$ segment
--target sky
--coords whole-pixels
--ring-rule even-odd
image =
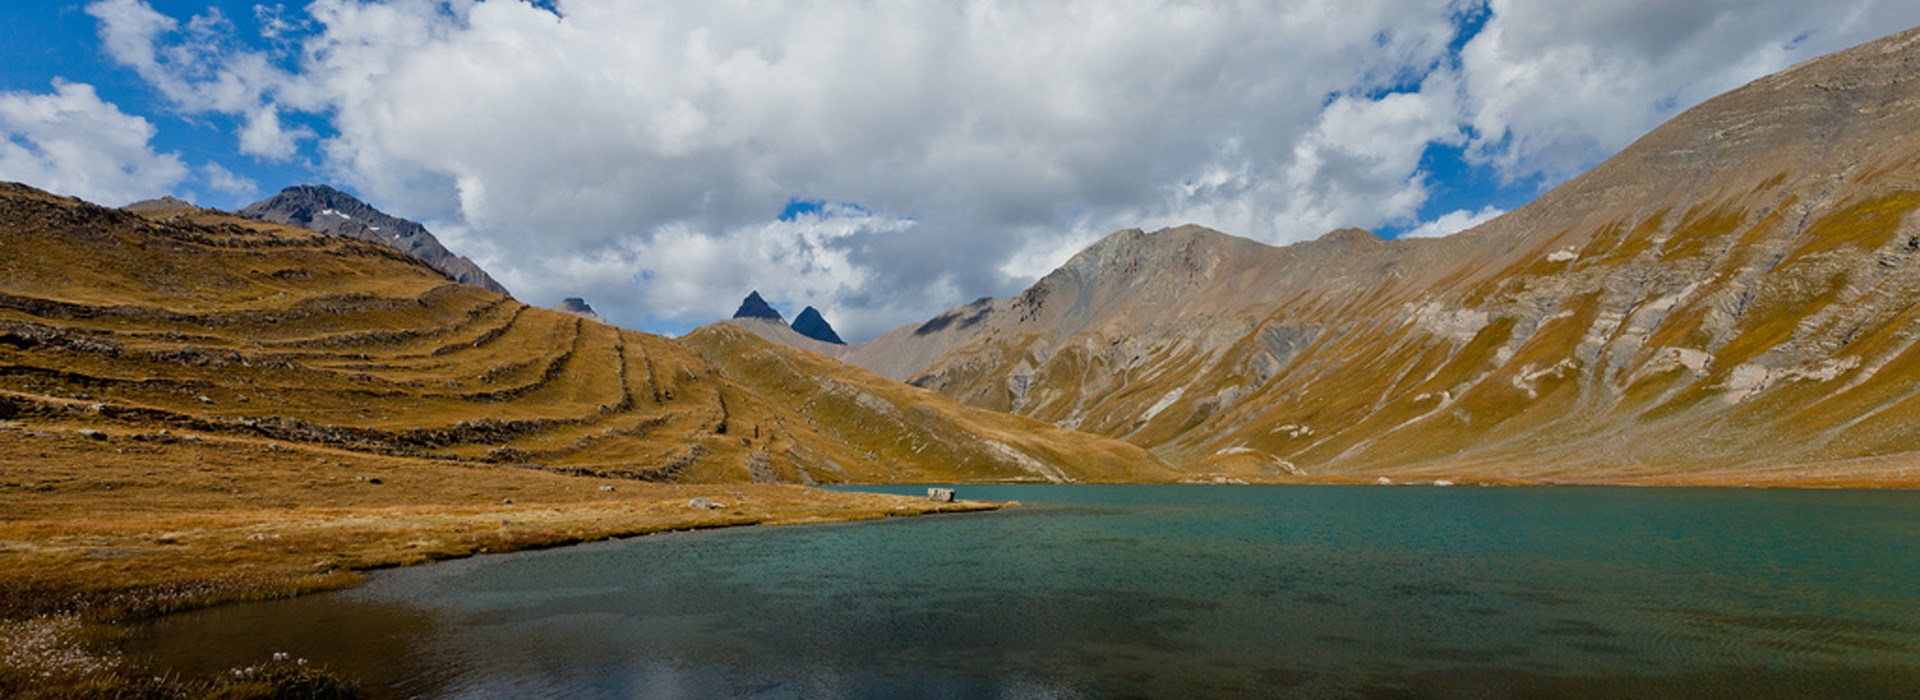
[[[233,210],[294,184],[331,184],[432,230],[451,250],[471,257],[524,301],[543,306],[578,295],[616,325],[673,334],[725,317],[754,289],[790,316],[812,304],[853,342],[983,296],[1010,296],[1111,231],[1193,223],[1279,245],[1355,225],[1388,236],[1449,235],[1524,204],[1700,101],[1792,64],[1920,24],[1920,4],[1911,0],[1641,0],[1315,0],[1272,2],[1185,0],[762,1],[750,0],[324,0],[285,2],[178,0],[26,0],[0,6],[0,177],[114,206],[169,194],[206,206]]]

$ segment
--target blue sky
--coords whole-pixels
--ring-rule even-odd
[[[134,71],[117,63],[104,51],[99,36],[99,21],[86,12],[86,3],[57,0],[8,3],[0,9],[0,21],[9,28],[10,40],[0,43],[0,91],[42,93],[50,91],[55,79],[92,85],[103,99],[127,113],[144,117],[157,128],[152,144],[155,151],[177,153],[189,164],[215,163],[257,184],[257,189],[246,193],[220,192],[199,178],[187,180],[179,187],[153,193],[187,195],[206,207],[235,208],[257,200],[282,186],[326,180],[325,172],[315,166],[314,143],[306,143],[300,158],[278,162],[243,156],[236,151],[233,134],[239,120],[224,114],[188,114],[174,108]],[[154,8],[186,17],[216,7],[235,24],[239,36],[258,37],[253,2],[156,2]],[[323,119],[302,120],[310,126],[324,126]],[[117,205],[129,202],[106,201],[102,204]]]
[[[111,205],[169,193],[209,207],[236,208],[292,184],[322,182],[350,190],[390,213],[421,221],[532,304],[580,295],[617,324],[672,333],[724,316],[753,288],[787,311],[814,304],[855,341],[978,297],[1012,295],[1076,251],[1116,229],[1196,223],[1279,245],[1355,225],[1386,235],[1443,235],[1508,211],[1601,160],[1683,109],[1770,71],[1920,23],[1920,3],[1869,0],[1814,4],[1783,0],[1736,3],[1366,0],[1276,6],[1147,1],[1124,6],[1091,0],[1002,0],[884,5],[830,2],[800,8],[731,0],[676,4],[589,0],[325,0],[270,3],[131,0],[58,0],[0,5],[0,176]]]

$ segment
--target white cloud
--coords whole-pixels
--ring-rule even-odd
[[[315,134],[309,129],[302,128],[288,129],[282,126],[277,109],[269,105],[263,105],[250,110],[246,115],[244,124],[239,133],[239,146],[242,153],[259,156],[271,161],[285,161],[297,154],[300,140],[312,138]]]
[[[119,64],[131,68],[178,108],[188,113],[224,113],[244,116],[243,126],[237,134],[240,152],[276,161],[288,160],[297,150],[297,140],[314,136],[310,130],[282,128],[277,110],[270,104],[282,89],[297,82],[266,52],[239,48],[232,23],[216,7],[188,19],[184,26],[177,20],[157,12],[143,0],[95,0],[85,11],[98,20],[100,38],[107,54]],[[269,11],[260,16],[270,39],[293,27]]]
[[[252,196],[258,192],[258,184],[252,180],[234,173],[216,163],[208,162],[199,167],[201,179],[210,187],[216,191],[237,197]]]
[[[848,313],[832,320],[858,337],[953,304],[952,289],[973,296],[1014,292],[1032,277],[1008,278],[1034,246],[1052,249],[1081,232],[1191,220],[1276,242],[1315,236],[1329,225],[1378,225],[1410,216],[1424,196],[1414,135],[1457,130],[1448,97],[1359,98],[1441,58],[1452,31],[1446,7],[1415,0],[1374,0],[1287,8],[1178,3],[982,2],[965,5],[829,5],[782,10],[743,1],[671,7],[593,0],[562,2],[559,16],[522,3],[459,4],[449,13],[424,4],[322,1],[311,9],[320,33],[308,43],[300,90],[337,114],[325,151],[330,168],[381,205],[420,217],[461,221],[502,251],[501,279],[530,300],[584,294],[594,303],[685,321],[723,314],[750,288]],[[756,251],[790,233],[766,222],[792,197],[855,202],[913,226],[863,229],[822,245],[845,261],[785,275],[770,265],[704,267],[716,251]],[[1407,128],[1408,137],[1381,144],[1321,118],[1321,95],[1352,95],[1351,116]],[[608,261],[642,254],[674,265],[634,266],[618,277]],[[1300,165],[1295,145],[1307,138],[1327,171]]]
[[[61,194],[73,195],[114,206],[170,193],[190,172],[177,154],[154,152],[151,143],[156,128],[144,118],[122,112],[117,106],[101,100],[92,85],[55,80],[52,93],[0,92],[0,179],[17,180]]]
[[[1708,98],[1797,63],[1920,23],[1920,4],[1905,0],[1858,0],[1847,4],[1773,0],[1732,3],[1684,2],[1588,2],[1580,0],[1492,0],[1492,14],[1483,31],[1464,48],[1461,58],[1469,122],[1478,134],[1470,151],[1514,179],[1543,174],[1549,182],[1561,180],[1613,153],[1667,119]]]
[[[107,50],[184,109],[234,115],[242,148],[266,159],[293,157],[316,136],[326,171],[391,213],[428,221],[523,297],[540,304],[582,295],[617,322],[709,320],[727,312],[748,289],[838,312],[831,320],[856,339],[983,294],[1011,294],[1085,243],[1118,228],[1197,223],[1278,244],[1312,237],[1336,227],[1414,224],[1436,186],[1421,160],[1430,144],[1457,145],[1510,178],[1555,182],[1613,152],[1678,110],[1771,70],[1920,21],[1913,2],[1857,0],[1845,9],[1790,0],[1720,3],[1494,2],[1484,31],[1451,57],[1457,13],[1479,7],[1473,0],[1327,0],[1299,3],[1065,0],[979,0],[967,3],[817,3],[804,6],[729,0],[667,5],[616,0],[559,0],[557,13],[521,1],[315,0],[302,18],[262,9],[265,43],[298,50],[236,48],[220,16],[168,20],[137,0],[101,0],[91,5]],[[859,203],[875,214],[812,223],[835,235],[770,220],[793,197]],[[326,119],[324,135],[286,128],[297,114]],[[1486,213],[1452,213],[1415,229],[1435,232]]]
[[[1506,213],[1505,210],[1492,206],[1487,206],[1478,211],[1458,210],[1445,214],[1400,234],[1399,238],[1421,238],[1446,236],[1478,226]]]

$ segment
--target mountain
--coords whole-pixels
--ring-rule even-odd
[[[190,203],[172,196],[164,196],[158,198],[143,200],[121,207],[127,211],[144,214],[149,214],[157,212],[182,212],[191,211],[198,208]]]
[[[1910,30],[1764,78],[1687,111],[1597,167],[1484,226],[1442,239],[1386,240],[1353,228],[1278,249],[1199,227],[1118,232],[1084,251],[1013,299],[977,301],[841,353],[844,360],[985,407],[1128,440],[1175,464],[1252,476],[1300,473],[1714,483],[1912,483],[1920,442],[1920,163],[1920,30]]]
[[[421,260],[450,279],[508,296],[508,291],[471,260],[448,251],[430,232],[418,223],[388,215],[345,193],[323,185],[300,185],[286,188],[274,196],[241,209],[238,213],[245,217],[388,245]]]
[[[793,330],[803,336],[826,343],[837,345],[842,345],[846,344],[835,331],[818,310],[811,306],[807,306],[795,319],[790,326]]]
[[[217,441],[410,459],[470,467],[475,485],[504,468],[664,482],[795,482],[1173,480],[1181,476],[1135,446],[980,409],[726,328],[709,328],[676,340],[612,327],[567,313],[531,307],[478,287],[450,282],[420,260],[385,245],[201,209],[146,217],[8,184],[0,187],[0,404],[26,424],[158,436],[169,430]]]
[[[742,302],[732,317],[736,319],[762,319],[784,324],[784,317],[761,297],[756,290],[751,292]]]
[[[565,298],[551,309],[581,317],[593,321],[603,323],[607,322],[582,298],[576,297]]]
[[[783,316],[754,291],[747,296],[733,316],[724,323],[748,330],[772,342],[832,357],[839,357],[846,349],[846,345],[815,307],[807,306],[790,326]]]

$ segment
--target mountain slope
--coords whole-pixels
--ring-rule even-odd
[[[238,211],[241,216],[336,235],[387,244],[424,262],[454,281],[479,287],[503,295],[509,295],[507,290],[470,259],[447,250],[431,233],[418,223],[386,214],[348,194],[323,185],[302,185],[287,188],[267,199],[250,205]]]
[[[260,439],[368,453],[669,482],[785,481],[798,482],[1173,478],[1138,447],[1058,429],[1016,438],[1027,420],[966,408],[929,393],[895,385],[877,386],[863,373],[838,365],[811,368],[826,393],[815,395],[730,372],[686,344],[525,305],[482,289],[449,282],[426,264],[387,246],[203,210],[157,212],[154,219],[53,196],[18,185],[0,185],[0,399],[25,419]],[[731,352],[767,363],[809,363],[802,352],[733,339]],[[1134,465],[1117,468],[1116,454]]]
[[[1920,448],[1920,214],[1920,31],[1907,31],[1752,83],[1688,111],[1588,173],[1473,231],[1437,240],[1384,241],[1360,230],[1337,231],[1315,241],[1278,249],[1195,227],[1115,233],[1013,299],[975,303],[843,354],[851,361],[979,405],[1126,439],[1173,461],[1250,474],[1379,472],[1622,479],[1757,470],[1797,463],[1880,474],[1907,467],[1880,459]]]

